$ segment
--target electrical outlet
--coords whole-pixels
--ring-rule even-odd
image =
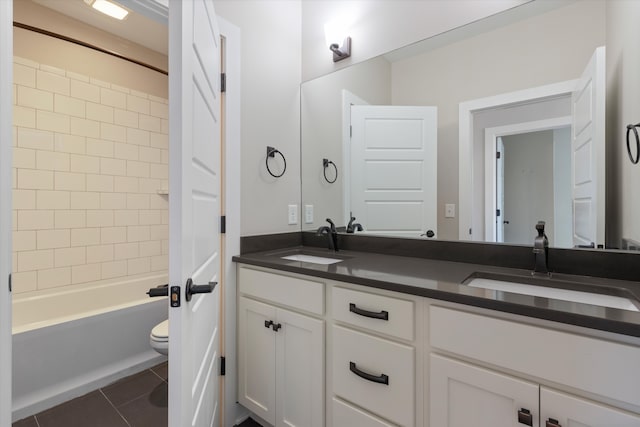
[[[288,205],[288,224],[290,225],[294,225],[298,223],[298,214],[297,205]]]
[[[305,205],[305,222],[306,224],[310,224],[314,222],[314,209],[313,205]]]
[[[445,204],[445,218],[455,218],[455,204]]]

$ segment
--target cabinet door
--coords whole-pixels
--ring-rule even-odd
[[[540,394],[541,420],[541,426],[545,427],[551,418],[550,426],[573,427],[640,427],[640,417],[590,401],[556,391],[541,387]]]
[[[430,360],[430,426],[445,427],[522,427],[526,425],[539,426],[539,388],[537,384],[532,383],[455,360],[432,354]],[[531,415],[531,424],[519,422],[519,411],[527,410]]]
[[[238,317],[239,397],[239,402],[260,417],[275,426],[276,414],[275,400],[276,396],[276,333],[268,323],[276,320],[276,308],[241,296],[239,300]]]
[[[277,367],[276,388],[277,404],[276,427],[320,427],[324,426],[325,409],[324,404],[324,321],[298,314],[282,309],[277,309],[277,318],[278,332],[276,336],[276,359]]]

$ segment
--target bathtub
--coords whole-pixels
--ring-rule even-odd
[[[108,384],[120,378],[145,369],[167,359],[150,348],[149,334],[153,326],[167,318],[167,298],[149,298],[145,293],[150,288],[167,282],[167,274],[159,274],[82,287],[69,287],[49,293],[33,296],[16,294],[13,301],[13,421],[21,419]]]

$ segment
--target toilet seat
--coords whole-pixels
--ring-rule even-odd
[[[150,344],[153,349],[159,353],[164,355],[168,355],[169,339],[169,323],[168,318],[154,327],[151,332],[150,337]]]

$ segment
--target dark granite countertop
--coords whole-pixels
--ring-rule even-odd
[[[632,336],[640,337],[640,312],[605,307],[467,286],[463,282],[472,275],[487,275],[499,280],[503,276],[518,282],[535,282],[530,270],[403,256],[345,250],[337,253],[315,247],[299,246],[243,254],[232,258],[235,262],[383,289],[484,308]],[[550,280],[570,289],[594,288],[596,293],[610,293],[625,296],[637,303],[640,299],[640,282],[553,273]],[[281,259],[285,255],[302,252],[325,257],[343,259],[338,263],[326,265]]]

